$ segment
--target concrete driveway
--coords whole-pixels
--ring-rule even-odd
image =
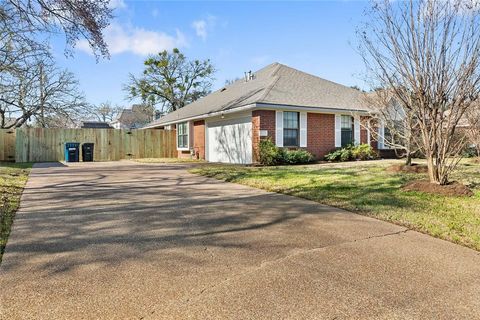
[[[119,162],[81,164],[65,167],[36,166],[29,179],[0,270],[0,319],[366,319],[480,319],[480,256],[478,252],[383,222],[328,207],[309,201],[209,179],[187,173],[185,165],[156,165]]]

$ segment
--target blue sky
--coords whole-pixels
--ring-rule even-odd
[[[351,1],[325,2],[321,1],[291,2],[256,1],[236,2],[224,2],[142,1],[112,0],[116,17],[105,33],[112,57],[108,60],[104,59],[97,62],[84,42],[78,43],[74,57],[66,58],[63,53],[64,38],[54,39],[54,51],[60,64],[75,73],[89,102],[99,103],[107,100],[125,106],[130,105],[121,86],[128,81],[128,73],[139,74],[143,68],[142,62],[148,54],[177,47],[190,58],[210,59],[218,70],[215,76],[214,89],[221,87],[226,80],[242,76],[244,71],[256,70],[273,62],[279,62],[342,84],[363,86],[362,75],[364,69],[362,60],[355,51],[355,29],[363,19],[363,12],[368,2]]]

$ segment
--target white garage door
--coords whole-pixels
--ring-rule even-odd
[[[240,118],[215,122],[209,122],[207,132],[207,160],[211,162],[217,162],[243,164],[248,164],[252,163],[252,126],[251,117],[243,117],[245,118]]]

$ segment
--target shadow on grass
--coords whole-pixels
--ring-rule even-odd
[[[249,168],[242,167],[228,168],[203,168],[192,172],[229,182],[235,182],[285,194],[292,195],[330,205],[337,206],[346,209],[363,212],[367,212],[379,207],[386,209],[407,208],[416,204],[410,199],[407,194],[399,193],[399,189],[408,181],[416,177],[414,175],[396,174],[385,173],[382,169],[375,173],[376,168],[324,168],[312,170],[299,167],[283,167]]]

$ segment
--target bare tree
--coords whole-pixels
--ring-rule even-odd
[[[372,81],[372,85],[390,90],[398,104],[405,110],[412,112],[421,137],[422,147],[427,160],[429,178],[432,183],[447,184],[449,175],[457,165],[467,139],[458,138],[456,130],[459,122],[467,111],[473,108],[473,104],[480,96],[480,38],[479,7],[476,2],[463,0],[438,1],[416,0],[394,2],[385,0],[372,5],[368,21],[359,31],[361,43],[360,49]]]
[[[116,118],[122,110],[123,108],[119,106],[114,106],[110,101],[106,101],[101,103],[97,106],[94,107],[92,111],[94,116],[100,121],[105,122],[111,122],[116,119]]]
[[[389,90],[378,89],[364,95],[365,104],[370,108],[370,115],[367,121],[361,123],[362,126],[369,130],[371,136],[377,141],[383,141],[383,146],[394,150],[397,156],[405,158],[405,164],[409,166],[412,165],[412,157],[419,152],[421,148],[421,144],[420,133],[413,110],[404,108],[402,104],[399,104]],[[379,127],[383,130],[380,132]]]
[[[233,84],[237,81],[241,79],[238,77],[236,77],[232,79],[226,79],[224,83],[225,86],[228,86]]]
[[[14,128],[19,127],[29,122],[42,127],[74,126],[88,110],[88,106],[78,86],[78,82],[70,72],[58,68],[48,59],[38,60],[36,56],[34,61],[28,59],[24,61],[11,71],[0,73],[0,128]]]
[[[103,37],[103,32],[113,18],[112,9],[109,5],[110,0],[51,0],[47,1],[43,0],[3,0],[0,4],[0,10],[2,18],[10,20],[9,27],[11,33],[18,33],[23,30],[27,29],[31,30],[29,34],[20,32],[24,38],[30,41],[36,41],[41,36],[62,31],[65,35],[67,45],[66,52],[70,53],[78,40],[83,39],[87,40],[96,56],[101,56],[108,57],[108,47]]]

